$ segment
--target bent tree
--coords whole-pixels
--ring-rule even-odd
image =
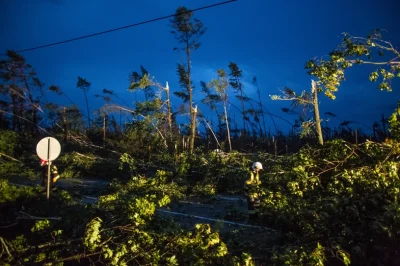
[[[336,49],[329,53],[329,56],[318,60],[314,59],[308,61],[305,66],[309,74],[318,78],[316,82],[312,81],[312,105],[314,105],[315,121],[320,144],[323,144],[321,125],[319,114],[317,97],[318,93],[324,92],[324,95],[333,100],[336,99],[336,93],[341,82],[345,80],[345,70],[356,65],[374,65],[378,68],[369,74],[369,80],[373,82],[380,80],[378,87],[381,90],[392,91],[392,81],[396,76],[400,78],[400,51],[390,42],[382,39],[382,32],[378,28],[366,37],[356,37],[346,33],[343,34],[343,41]],[[284,98],[274,95],[273,94],[272,99],[298,100],[297,96],[293,95],[284,95]]]
[[[192,53],[200,47],[199,37],[205,33],[206,29],[203,25],[203,23],[197,19],[193,18],[193,13],[185,7],[179,7],[176,11],[175,16],[170,21],[170,25],[173,30],[171,32],[182,47],[180,48],[186,55],[186,64],[178,63],[177,70],[180,81],[180,86],[185,90],[183,91],[173,93],[181,98],[186,102],[189,101],[190,127],[190,143],[189,146],[191,155],[194,149],[194,143],[196,131],[196,111],[193,107],[193,88],[191,76],[191,59]]]
[[[355,65],[374,65],[378,68],[369,74],[370,81],[375,82],[380,78],[380,83],[377,87],[381,90],[392,91],[391,83],[394,77],[400,77],[400,51],[390,42],[382,39],[382,32],[378,28],[366,37],[355,37],[347,33],[343,33],[343,41],[336,49],[329,53],[328,58],[323,58],[319,60],[312,59],[307,62],[305,68],[308,69],[308,74],[315,76],[319,79],[317,91],[323,92],[328,97],[334,100],[336,98],[335,94],[342,81],[345,80],[345,70]]]

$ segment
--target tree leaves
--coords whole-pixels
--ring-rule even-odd
[[[382,36],[380,31],[374,30],[367,38],[359,37],[354,37],[347,33],[343,34],[343,41],[337,49],[329,53],[329,57],[326,59],[315,60],[313,59],[308,61],[305,66],[309,75],[316,76],[324,88],[324,94],[331,99],[335,99],[335,93],[340,85],[345,79],[344,72],[355,64],[357,65],[364,64],[377,65],[381,66],[379,70],[380,76],[376,70],[369,75],[369,80],[373,82],[377,81],[379,77],[382,77],[382,81],[378,86],[380,90],[392,91],[391,84],[385,80],[394,78],[397,74],[400,78],[400,71],[398,67],[400,63],[399,57],[400,53],[390,42],[382,40]],[[380,57],[385,57],[384,50],[388,53],[389,60],[373,60],[373,54],[376,54]]]
[[[93,219],[86,225],[84,240],[83,244],[84,242],[85,247],[87,247],[89,251],[94,251],[98,246],[101,240],[100,229],[100,228],[102,224],[102,220],[98,217],[97,217]]]
[[[87,91],[90,89],[91,83],[89,82],[84,78],[78,76],[78,80],[76,86],[76,87],[81,89]]]
[[[193,18],[193,13],[185,7],[183,6],[178,8],[177,7],[174,17],[170,21],[170,25],[173,29],[171,32],[174,36],[180,43],[185,45],[183,49],[188,49],[191,51],[197,50],[201,44],[198,41],[199,37],[205,33],[206,29],[201,21],[197,19]]]

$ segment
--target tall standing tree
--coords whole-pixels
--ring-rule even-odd
[[[230,79],[229,78],[229,83],[233,89],[234,89],[236,94],[236,98],[241,102],[242,115],[243,123],[243,135],[246,136],[246,120],[247,120],[244,102],[248,100],[248,98],[244,96],[243,91],[243,87],[242,80],[243,76],[242,71],[235,62],[230,62],[229,67],[230,71],[229,75]]]
[[[186,64],[182,64],[178,63],[177,67],[177,71],[179,75],[180,85],[185,91],[176,93],[174,94],[182,98],[185,102],[189,101],[190,125],[190,141],[189,150],[192,155],[194,148],[194,144],[196,132],[196,108],[193,107],[193,88],[191,76],[191,58],[193,51],[197,50],[200,46],[199,38],[205,33],[206,29],[203,25],[203,23],[197,19],[193,18],[193,13],[185,7],[178,7],[174,16],[170,21],[170,25],[172,28],[171,32],[182,47],[179,49],[185,52],[187,61]]]
[[[90,129],[91,127],[91,119],[90,115],[89,106],[88,102],[87,93],[90,89],[91,83],[89,82],[85,79],[78,76],[77,88],[82,89],[82,90],[84,94],[86,103],[88,119],[88,125]]]
[[[211,110],[215,111],[217,117],[218,125],[218,130],[222,129],[221,128],[221,121],[219,112],[217,107],[217,103],[221,102],[221,99],[219,95],[217,94],[213,94],[208,85],[210,84],[207,84],[203,81],[200,82],[202,90],[206,95],[205,98],[202,99],[201,102],[207,105],[208,105]]]
[[[223,104],[224,113],[224,117],[226,126],[228,142],[229,146],[229,151],[232,151],[230,132],[229,124],[227,111],[228,93],[227,94],[228,86],[228,81],[226,73],[222,68],[217,71],[218,75],[218,79],[214,79],[210,82],[209,87],[214,87],[221,100]]]
[[[258,103],[260,108],[259,111],[260,115],[261,113],[263,124],[264,133],[266,136],[266,127],[265,118],[263,110],[263,105],[262,103],[260,89],[258,85],[257,78],[258,77],[254,76],[252,81],[253,85],[257,87],[257,93],[259,102]]]

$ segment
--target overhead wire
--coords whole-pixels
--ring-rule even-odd
[[[228,0],[230,1],[226,1],[214,4],[201,7],[193,9],[183,12],[177,14],[173,14],[156,18],[124,26],[108,30],[95,33],[78,37],[66,40],[48,44],[20,50],[16,51],[15,52],[19,53],[34,50],[62,44],[92,37],[108,33],[125,29],[146,24],[173,17],[177,15],[189,13],[201,10],[207,9],[226,4],[238,1],[239,0]],[[0,54],[1,55],[7,55],[5,54]]]

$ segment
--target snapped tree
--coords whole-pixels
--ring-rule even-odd
[[[160,108],[166,104],[166,117],[168,132],[164,135],[168,135],[168,145],[167,145],[170,149],[170,151],[173,151],[173,144],[172,146],[173,141],[172,112],[171,104],[170,99],[170,91],[169,86],[167,81],[165,87],[156,81],[155,81],[154,77],[150,77],[148,72],[143,72],[143,76],[141,76],[138,80],[131,83],[128,90],[130,91],[134,91],[138,89],[147,90],[152,92],[154,96],[156,95],[151,87],[157,88],[161,92],[165,92],[165,101],[161,103]],[[162,98],[160,94],[159,99]]]
[[[315,125],[316,132],[318,137],[319,144],[323,145],[324,143],[323,134],[321,126],[320,111],[319,113],[318,93],[316,88],[316,84],[314,80],[312,80],[311,85],[311,93],[304,91],[299,95],[289,88],[285,88],[283,91],[283,95],[272,95],[270,96],[272,100],[287,100],[292,102],[291,105],[293,109],[284,108],[282,110],[287,113],[293,112],[294,109],[298,107],[302,107],[303,111],[300,117],[302,121],[302,129],[301,136],[307,136],[311,134],[311,125]],[[311,106],[313,107],[315,123],[312,123],[309,121],[303,121],[306,116],[305,113]]]

